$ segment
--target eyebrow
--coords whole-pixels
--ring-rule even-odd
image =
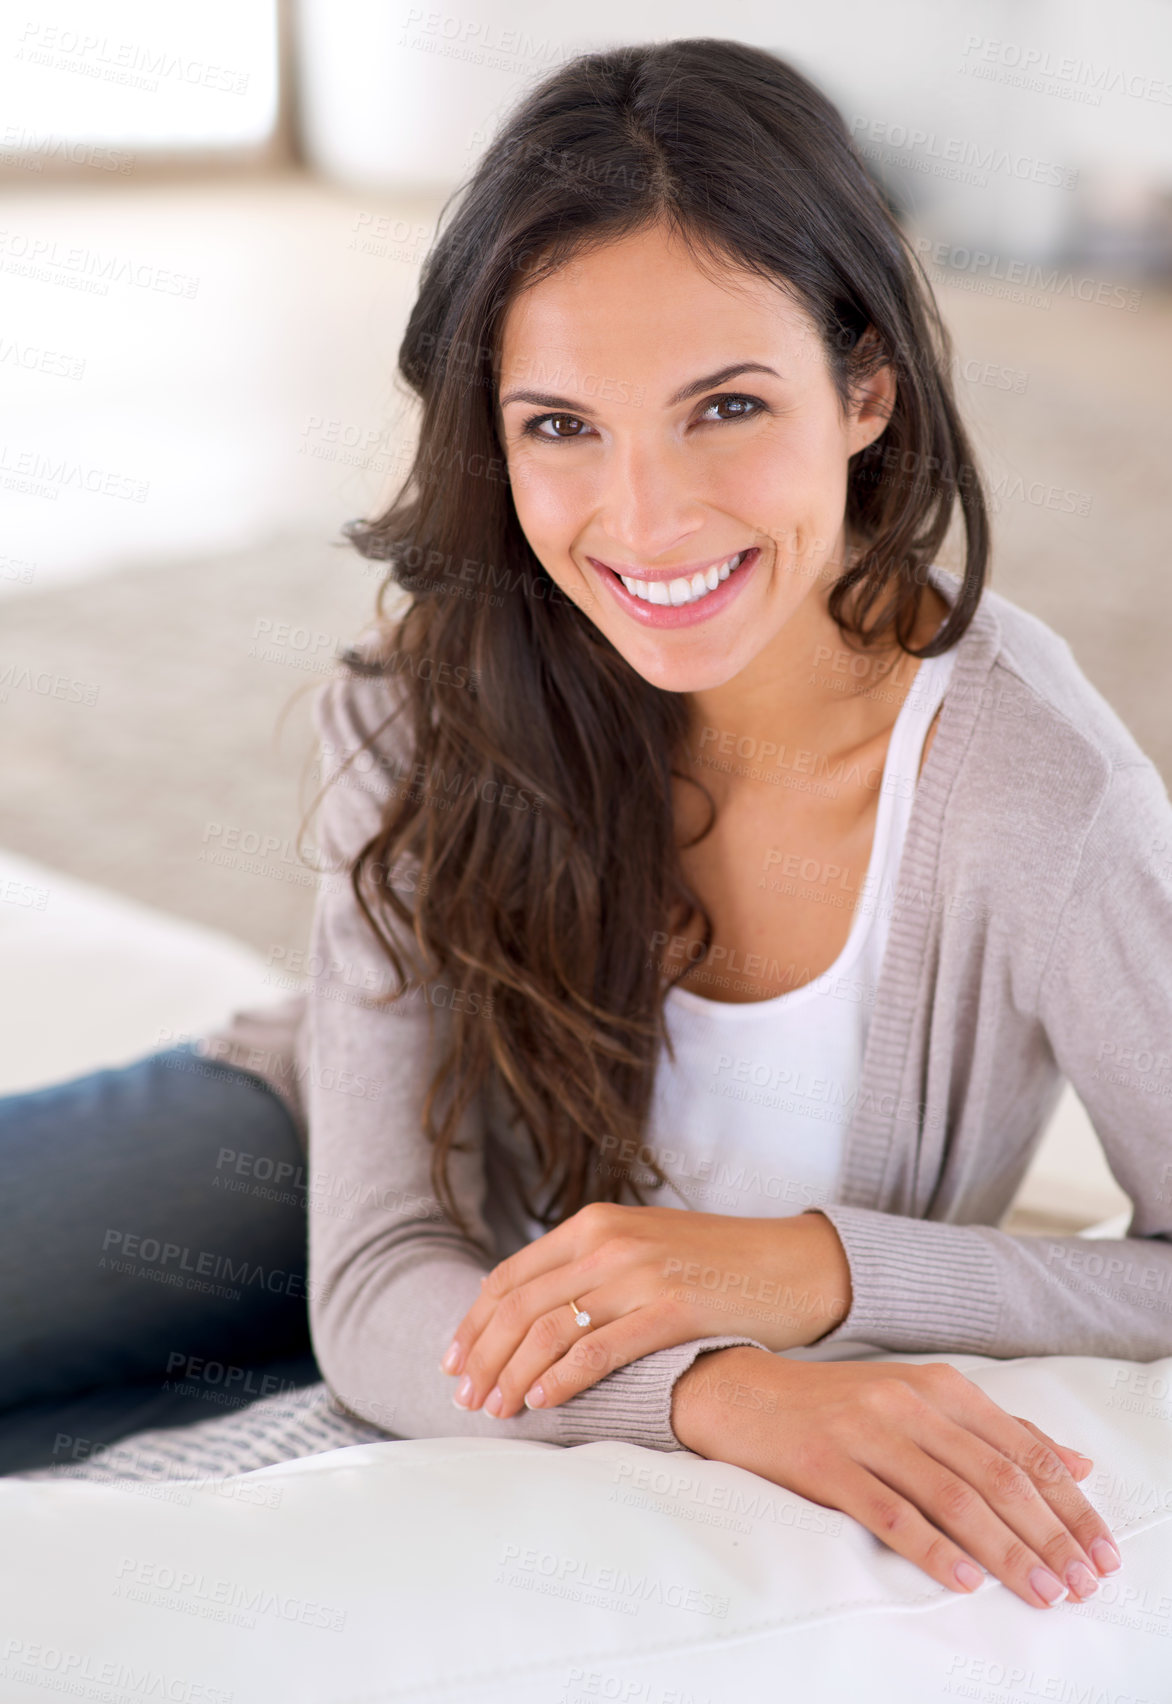
[[[774,369],[760,362],[736,362],[713,373],[689,382],[668,399],[668,406],[674,406],[743,373],[758,372],[781,377]],[[541,406],[562,409],[574,413],[584,413],[590,411],[572,399],[528,390],[512,390],[500,399],[500,408],[517,400]]]

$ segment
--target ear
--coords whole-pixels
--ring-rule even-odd
[[[895,405],[897,390],[894,368],[880,354],[879,338],[873,327],[868,327],[855,348],[861,374],[851,386],[852,401],[847,414],[849,454],[853,456],[876,440],[885,429]]]

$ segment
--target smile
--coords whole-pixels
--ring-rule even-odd
[[[652,604],[677,606],[702,600],[743,563],[749,551],[745,549],[718,565],[714,565],[690,578],[680,577],[669,580],[643,580],[623,575],[619,576],[629,592]]]
[[[627,616],[640,625],[653,628],[682,628],[716,619],[753,579],[753,570],[762,555],[759,547],[753,546],[687,575],[673,574],[669,569],[647,577],[625,573],[593,558],[585,558]]]

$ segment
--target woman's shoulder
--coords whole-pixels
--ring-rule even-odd
[[[1084,672],[1070,645],[1054,628],[1004,595],[985,588],[972,623],[960,640],[946,699],[953,700],[924,773],[943,794],[941,825],[945,858],[955,880],[975,884],[1005,903],[1017,890],[1025,908],[1046,911],[1046,895],[1065,893],[1088,855],[1094,862],[1096,846],[1114,846],[1116,857],[1138,854],[1172,813],[1161,774],[1112,705]]]
[[[412,742],[406,653],[397,648],[396,635],[384,622],[367,626],[337,658],[335,672],[319,686],[313,702],[314,726],[320,745],[323,770],[329,772],[346,765],[377,778],[378,770],[386,771],[384,779],[407,758]]]
[[[1048,791],[1061,791],[1060,780],[1085,788],[1089,799],[1106,789],[1116,768],[1152,762],[1117,711],[1086,674],[1067,639],[1046,621],[991,587],[985,587],[972,624],[960,641],[949,694],[958,698],[969,735],[963,768],[970,783],[981,784],[994,797],[1017,783],[1034,788],[1045,775]]]

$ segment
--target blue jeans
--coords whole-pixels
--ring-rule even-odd
[[[0,1474],[70,1458],[143,1427],[206,1418],[275,1391],[317,1381],[306,1308],[306,1166],[294,1123],[278,1096],[256,1075],[202,1060],[188,1044],[32,1091],[0,1098]]]

